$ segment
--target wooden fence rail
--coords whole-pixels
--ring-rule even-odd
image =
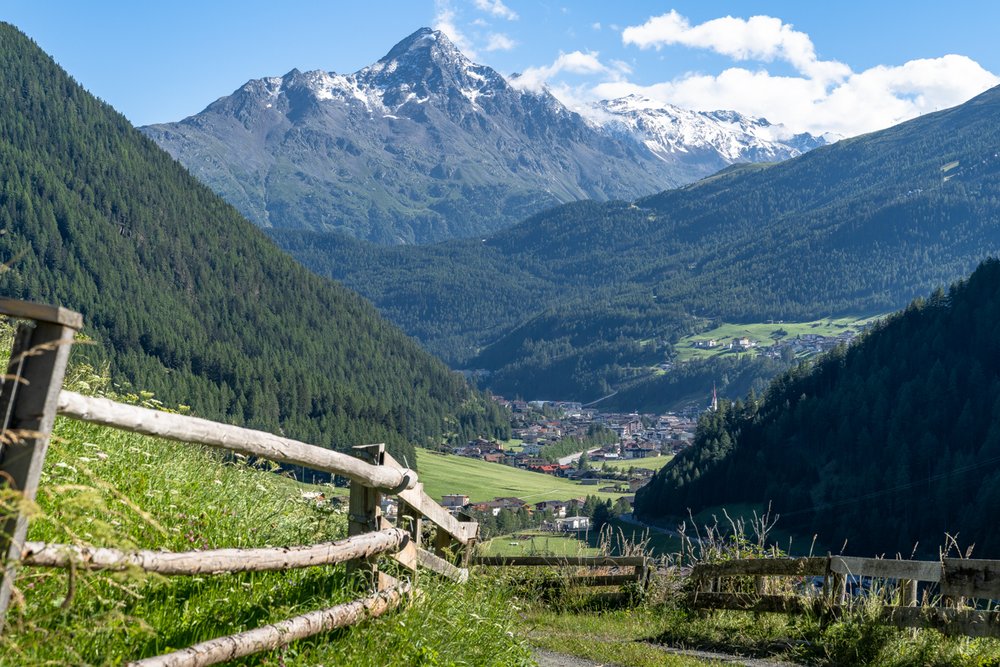
[[[742,559],[694,566],[690,576],[696,582],[690,601],[695,608],[800,613],[805,611],[837,613],[851,606],[846,583],[882,580],[887,590],[894,589],[898,595],[885,597],[881,621],[899,627],[933,627],[947,634],[1000,637],[1000,611],[995,611],[992,602],[1000,599],[1000,560],[943,559],[939,561],[912,561],[832,556],[823,558]],[[784,577],[823,578],[821,594],[817,596],[765,594],[765,577]],[[939,585],[939,598],[944,606],[921,605],[917,594],[919,582]],[[753,586],[734,584],[725,580],[737,577],[753,578]],[[968,600],[991,601],[988,610],[964,604]]]
[[[290,642],[385,613],[401,604],[414,588],[379,571],[376,556],[387,553],[414,576],[420,567],[462,583],[469,577],[465,565],[478,536],[478,523],[459,521],[424,492],[415,472],[397,463],[379,444],[356,447],[354,456],[268,433],[198,418],[156,411],[61,389],[74,333],[83,327],[83,317],[65,309],[0,298],[0,313],[21,320],[0,395],[0,483],[30,501],[34,500],[56,414],[99,425],[180,442],[206,446],[339,475],[351,480],[347,539],[329,543],[280,548],[225,549],[180,553],[123,550],[84,546],[26,542],[28,516],[22,513],[0,525],[0,557],[3,567],[0,583],[0,633],[18,569],[25,566],[117,570],[135,568],[167,575],[279,570],[342,563],[364,574],[376,593],[372,596],[132,664],[141,665],[207,665],[282,646]],[[392,526],[380,514],[382,496],[397,494],[410,526]],[[423,520],[436,527],[433,552],[420,547]]]
[[[286,464],[297,465],[343,476],[369,487],[392,493],[415,486],[418,477],[414,471],[379,465],[372,465],[350,455],[260,431],[219,423],[204,419],[118,403],[105,398],[85,396],[64,390],[59,393],[57,408],[59,414],[78,420],[140,434],[186,443],[203,445]]]
[[[651,560],[645,556],[612,557],[606,556],[473,556],[470,560],[470,565],[493,567],[545,567],[606,568],[632,568],[632,573],[609,572],[576,573],[563,579],[568,585],[599,586],[621,586],[634,583],[644,588],[648,583],[652,572]]]
[[[31,542],[26,543],[21,561],[22,565],[39,567],[68,568],[75,566],[79,569],[110,571],[120,571],[134,568],[163,575],[183,575],[275,571],[342,563],[353,560],[369,558],[378,554],[403,550],[411,537],[407,532],[397,527],[386,530],[354,536],[335,542],[303,546],[272,548],[218,549],[186,552],[136,551]]]
[[[410,583],[404,583],[365,598],[326,609],[311,612],[277,623],[229,636],[211,640],[168,654],[129,663],[129,667],[203,667],[278,648],[294,641],[377,617],[397,607],[408,597],[412,590]]]

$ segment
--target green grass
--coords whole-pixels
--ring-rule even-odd
[[[288,477],[214,451],[120,432],[59,418],[44,469],[28,539],[71,544],[180,551],[226,547],[252,547],[306,544],[342,538],[346,531],[345,510],[335,503],[305,499],[303,485]],[[20,573],[7,627],[0,637],[0,665],[94,665],[117,664],[154,655],[361,597],[365,592],[338,566],[310,568],[286,572],[163,577],[134,572],[102,573],[24,568]],[[239,664],[318,665],[383,665],[390,650],[398,665],[530,664],[527,650],[514,632],[514,611],[502,591],[479,579],[465,587],[436,581],[429,575],[420,575],[421,595],[405,608],[354,627],[290,645],[285,649],[246,659]],[[101,374],[77,369],[67,388],[89,391],[109,384]],[[0,514],[11,511],[14,498],[0,493]]]
[[[656,631],[664,623],[660,612],[651,608],[628,609],[596,612],[588,611],[558,611],[535,605],[525,616],[525,624],[529,629],[529,641],[534,646],[591,660],[635,667],[684,667],[717,664],[713,662],[666,653],[653,642]]]
[[[496,497],[516,497],[529,502],[539,502],[545,500],[564,500],[592,495],[602,498],[618,499],[622,494],[598,492],[599,486],[582,485],[566,479],[475,459],[437,453],[418,449],[417,456],[419,479],[424,485],[425,490],[433,499],[440,499],[443,494],[467,494],[472,502],[490,500]]]
[[[629,609],[557,608],[526,598],[523,620],[531,645],[596,661],[632,666],[721,664],[667,653],[662,647],[696,649],[824,667],[859,666],[886,667],[919,667],[932,666],[982,667],[1000,664],[1000,640],[945,637],[935,630],[899,630],[877,622],[878,603],[871,601],[837,619],[821,622],[817,616],[725,611],[691,612],[679,603],[679,590],[661,581],[651,595],[658,599]]]
[[[709,358],[725,354],[735,354],[723,348],[734,339],[745,336],[757,341],[761,349],[770,346],[775,340],[780,329],[788,333],[780,340],[790,340],[799,335],[814,334],[833,337],[850,330],[857,332],[861,326],[878,319],[882,316],[862,318],[851,317],[831,318],[806,322],[757,323],[737,324],[724,323],[716,328],[680,339],[675,347],[678,361]],[[706,341],[715,339],[721,344],[717,347],[710,349],[693,348],[690,344],[697,341]]]
[[[500,556],[545,555],[568,556],[581,556],[600,555],[600,550],[572,534],[568,535],[541,531],[525,531],[512,535],[497,537],[482,544],[480,548],[482,555]]]
[[[657,457],[649,457],[642,459],[625,459],[614,461],[610,461],[594,462],[593,464],[596,468],[601,469],[606,465],[616,470],[626,471],[631,468],[654,470],[658,470],[667,464],[673,457],[673,455],[662,455]]]
[[[518,438],[512,438],[501,442],[506,450],[513,451],[521,451],[523,448],[523,440]]]
[[[681,540],[677,537],[629,523],[619,518],[612,518],[609,522],[618,543],[621,538],[632,544],[645,544],[649,554],[656,557],[676,554],[681,551]]]

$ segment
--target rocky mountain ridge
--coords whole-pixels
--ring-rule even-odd
[[[724,140],[725,148],[717,151],[704,142],[688,152],[653,149],[647,135],[651,121],[633,122],[631,116],[620,112],[611,126],[592,122],[563,105],[550,92],[519,89],[490,67],[470,62],[443,33],[424,28],[405,38],[376,63],[351,74],[294,70],[281,77],[255,79],[181,122],[144,127],[143,131],[255,223],[265,228],[337,231],[383,244],[420,243],[485,234],[501,229],[553,205],[584,199],[632,199],[690,182],[742,159],[784,159],[800,150],[775,145],[773,150],[733,148],[734,138]],[[721,122],[711,134],[714,141],[726,134]],[[609,103],[604,113],[611,117],[620,107]]]

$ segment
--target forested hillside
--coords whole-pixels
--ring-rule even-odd
[[[847,551],[856,554],[910,554],[916,545],[920,554],[935,556],[947,533],[958,536],[962,547],[974,544],[976,557],[1000,558],[1000,526],[996,520],[1000,499],[1000,260],[985,261],[967,281],[957,283],[946,293],[940,289],[927,300],[917,300],[850,348],[836,351],[812,367],[801,366],[777,378],[761,400],[723,404],[717,413],[708,413],[699,424],[695,445],[660,471],[637,495],[637,513],[644,517],[680,517],[714,505],[773,502],[782,527],[838,548],[847,539]]]
[[[459,437],[506,430],[496,408],[384,319],[364,300],[330,281],[311,274],[278,250],[255,228],[130,125],[125,118],[81,88],[30,40],[8,24],[0,25],[0,256],[10,269],[0,276],[0,290],[7,296],[62,305],[82,312],[95,345],[78,350],[107,360],[116,379],[153,392],[167,404],[189,403],[198,415],[230,420],[336,448],[382,441],[413,462],[411,443],[434,443],[446,432]]]
[[[372,299],[383,313],[454,365],[491,369],[502,386],[529,393],[536,378],[522,372],[542,350],[555,364],[592,370],[563,397],[590,398],[618,380],[620,367],[643,363],[648,341],[667,341],[692,326],[691,318],[736,322],[813,319],[833,315],[871,315],[899,308],[915,297],[967,274],[984,258],[1000,250],[1000,91],[993,89],[956,108],[924,116],[892,128],[823,147],[781,164],[735,166],[697,183],[635,202],[579,203],[558,207],[480,241],[453,242],[428,247],[374,248],[322,235],[277,233],[277,241],[314,270],[340,279]],[[550,332],[532,330],[532,319],[556,314],[561,323]],[[616,353],[595,361],[590,348],[614,340]],[[641,342],[641,355],[628,351]]]

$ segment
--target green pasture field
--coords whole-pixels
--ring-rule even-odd
[[[658,457],[650,457],[642,459],[625,459],[614,461],[608,461],[594,462],[592,465],[600,470],[606,465],[616,470],[621,470],[626,471],[630,468],[642,468],[652,470],[658,470],[663,467],[673,459],[673,455],[662,455]]]
[[[614,501],[623,494],[598,492],[599,486],[583,485],[566,479],[475,459],[437,453],[417,448],[418,476],[428,494],[435,499],[440,499],[443,494],[467,494],[472,502],[480,502],[499,497],[516,497],[529,502],[539,502],[545,500],[565,500],[593,495]]]
[[[736,324],[726,323],[707,331],[682,338],[675,347],[678,361],[709,358],[723,354],[736,354],[723,348],[733,339],[745,336],[758,342],[761,347],[768,347],[778,340],[794,339],[797,335],[816,334],[833,337],[850,330],[858,332],[862,326],[878,319],[880,316],[863,318],[853,317],[829,318],[806,322],[777,321],[766,323],[750,323]],[[718,347],[710,349],[693,348],[691,343],[715,339],[720,343]],[[780,330],[787,333],[783,336],[779,335]]]
[[[553,555],[560,556],[583,556],[600,555],[600,550],[594,546],[589,545],[572,533],[566,534],[541,531],[526,531],[511,535],[501,536],[490,540],[482,544],[480,548],[483,555],[502,556]]]

